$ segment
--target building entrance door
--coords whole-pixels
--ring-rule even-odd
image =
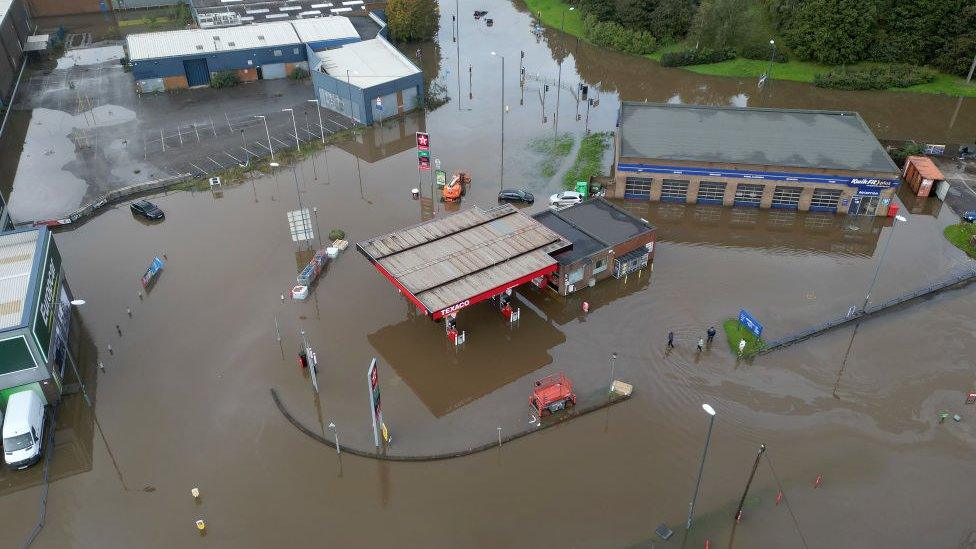
[[[880,197],[876,196],[862,196],[856,195],[852,198],[849,210],[849,215],[874,215],[877,209]]]

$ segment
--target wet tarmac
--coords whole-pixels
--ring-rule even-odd
[[[171,193],[154,199],[168,214],[161,224],[134,219],[124,204],[57,237],[67,276],[106,369],[98,375],[97,428],[81,429],[91,462],[51,484],[47,523],[35,547],[267,547],[320,543],[343,547],[646,546],[661,521],[678,531],[666,546],[730,546],[735,509],[760,442],[769,447],[734,535],[735,547],[955,547],[976,540],[970,480],[976,472],[976,407],[964,405],[965,393],[974,389],[976,288],[957,290],[860,325],[751,361],[737,361],[719,336],[703,354],[695,354],[693,341],[745,307],[764,323],[771,339],[828,319],[862,301],[888,240],[892,239],[871,300],[881,302],[973,264],[940,236],[942,228],[958,218],[934,199],[907,205],[908,221],[893,227],[891,220],[673,204],[621,203],[659,227],[654,272],[605,282],[566,299],[520,290],[520,325],[510,328],[487,302],[465,310],[458,320],[470,339],[457,351],[447,343],[442,326],[417,316],[391,286],[352,248],[329,265],[306,304],[283,300],[305,255],[290,242],[285,213],[298,207],[294,180],[284,171],[217,193]],[[493,137],[502,100],[491,93],[493,57],[486,53],[473,70],[474,98],[440,107],[424,118],[418,114],[328,150],[328,172],[323,154],[301,164],[302,202],[317,209],[317,234],[341,226],[353,242],[443,213],[443,203],[409,199],[417,160],[407,141],[417,126],[431,131],[433,156],[472,173],[475,181],[462,207],[493,204],[500,174]],[[267,391],[274,386],[299,420],[361,448],[372,445],[365,370],[372,356],[379,358],[384,416],[393,436],[392,452],[437,452],[473,446],[529,422],[527,400],[533,378],[563,370],[586,392],[608,384],[610,352],[616,352],[615,377],[636,385],[632,400],[481,454],[430,464],[393,464],[337,455],[294,429],[277,411]],[[526,186],[540,197],[560,187],[558,181],[539,181],[529,142],[553,130],[537,110],[506,119],[506,186]],[[499,47],[516,75],[519,42],[529,38],[527,16],[501,5],[491,29],[462,20],[463,48]],[[18,545],[36,521],[39,486],[9,480],[0,497],[7,539]],[[707,425],[702,402],[712,403],[718,413],[694,525],[686,540],[683,525]],[[320,357],[318,398],[294,359],[302,328]],[[163,254],[168,264],[151,292],[139,298],[139,279],[153,256]],[[612,128],[615,108],[607,100],[589,120],[594,129]],[[441,34],[445,55],[439,73],[449,82],[450,13],[445,11]],[[937,423],[942,408],[961,415],[962,422]],[[517,104],[519,86],[506,81],[506,103]],[[665,352],[668,330],[676,332],[677,350]],[[209,527],[201,539],[192,522],[202,516]],[[541,43],[528,48],[527,60],[547,52]],[[574,121],[559,127],[579,134],[583,127]],[[781,488],[791,508],[774,502]]]

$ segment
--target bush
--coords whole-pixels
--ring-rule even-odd
[[[597,22],[595,17],[591,15],[584,18],[584,26],[587,38],[595,44],[630,54],[641,55],[652,53],[657,48],[657,42],[651,34],[645,31],[628,29],[615,22],[609,21]]]
[[[732,49],[720,49],[716,50],[706,49],[692,49],[666,53],[661,57],[661,64],[666,67],[675,67],[715,63],[736,58],[736,52]]]
[[[766,43],[752,43],[737,49],[738,55],[744,58],[754,60],[762,60],[766,61],[770,59],[772,53],[772,49],[770,45]],[[774,59],[775,63],[785,63],[789,61],[788,55],[777,48]]]
[[[345,232],[341,229],[335,228],[337,229],[332,229],[329,233],[329,240],[333,241],[345,239]]]
[[[216,72],[211,78],[211,88],[223,88],[236,86],[241,83],[239,75],[233,71]]]
[[[392,39],[399,42],[429,40],[437,34],[439,27],[439,4],[433,0],[388,0],[386,7],[386,13],[388,21],[388,29]]]
[[[309,77],[309,72],[304,68],[299,66],[294,68],[289,75],[289,78],[296,80],[301,80]]]
[[[902,88],[920,84],[932,82],[938,74],[933,70],[928,68],[904,64],[891,64],[862,67],[842,67],[814,75],[814,83],[817,87],[850,90],[882,90],[890,88]]]
[[[924,149],[921,144],[910,142],[899,148],[893,148],[888,150],[888,154],[899,167],[903,167],[906,159],[909,156],[924,155]]]

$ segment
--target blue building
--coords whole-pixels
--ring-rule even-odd
[[[378,37],[374,39],[348,44],[338,48],[315,52],[309,48],[308,55],[316,97],[322,106],[365,124],[369,124],[416,109],[423,100],[423,72],[384,38]]]

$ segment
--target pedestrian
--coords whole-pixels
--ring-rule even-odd
[[[671,349],[675,348],[674,339],[674,335],[673,331],[669,331],[667,345],[669,349]]]
[[[716,331],[714,327],[714,325],[707,330],[707,341],[710,345],[712,343],[715,336],[717,332]]]
[[[697,349],[698,353],[701,353],[703,349],[704,344],[704,340],[701,338],[699,338],[697,345]]]

